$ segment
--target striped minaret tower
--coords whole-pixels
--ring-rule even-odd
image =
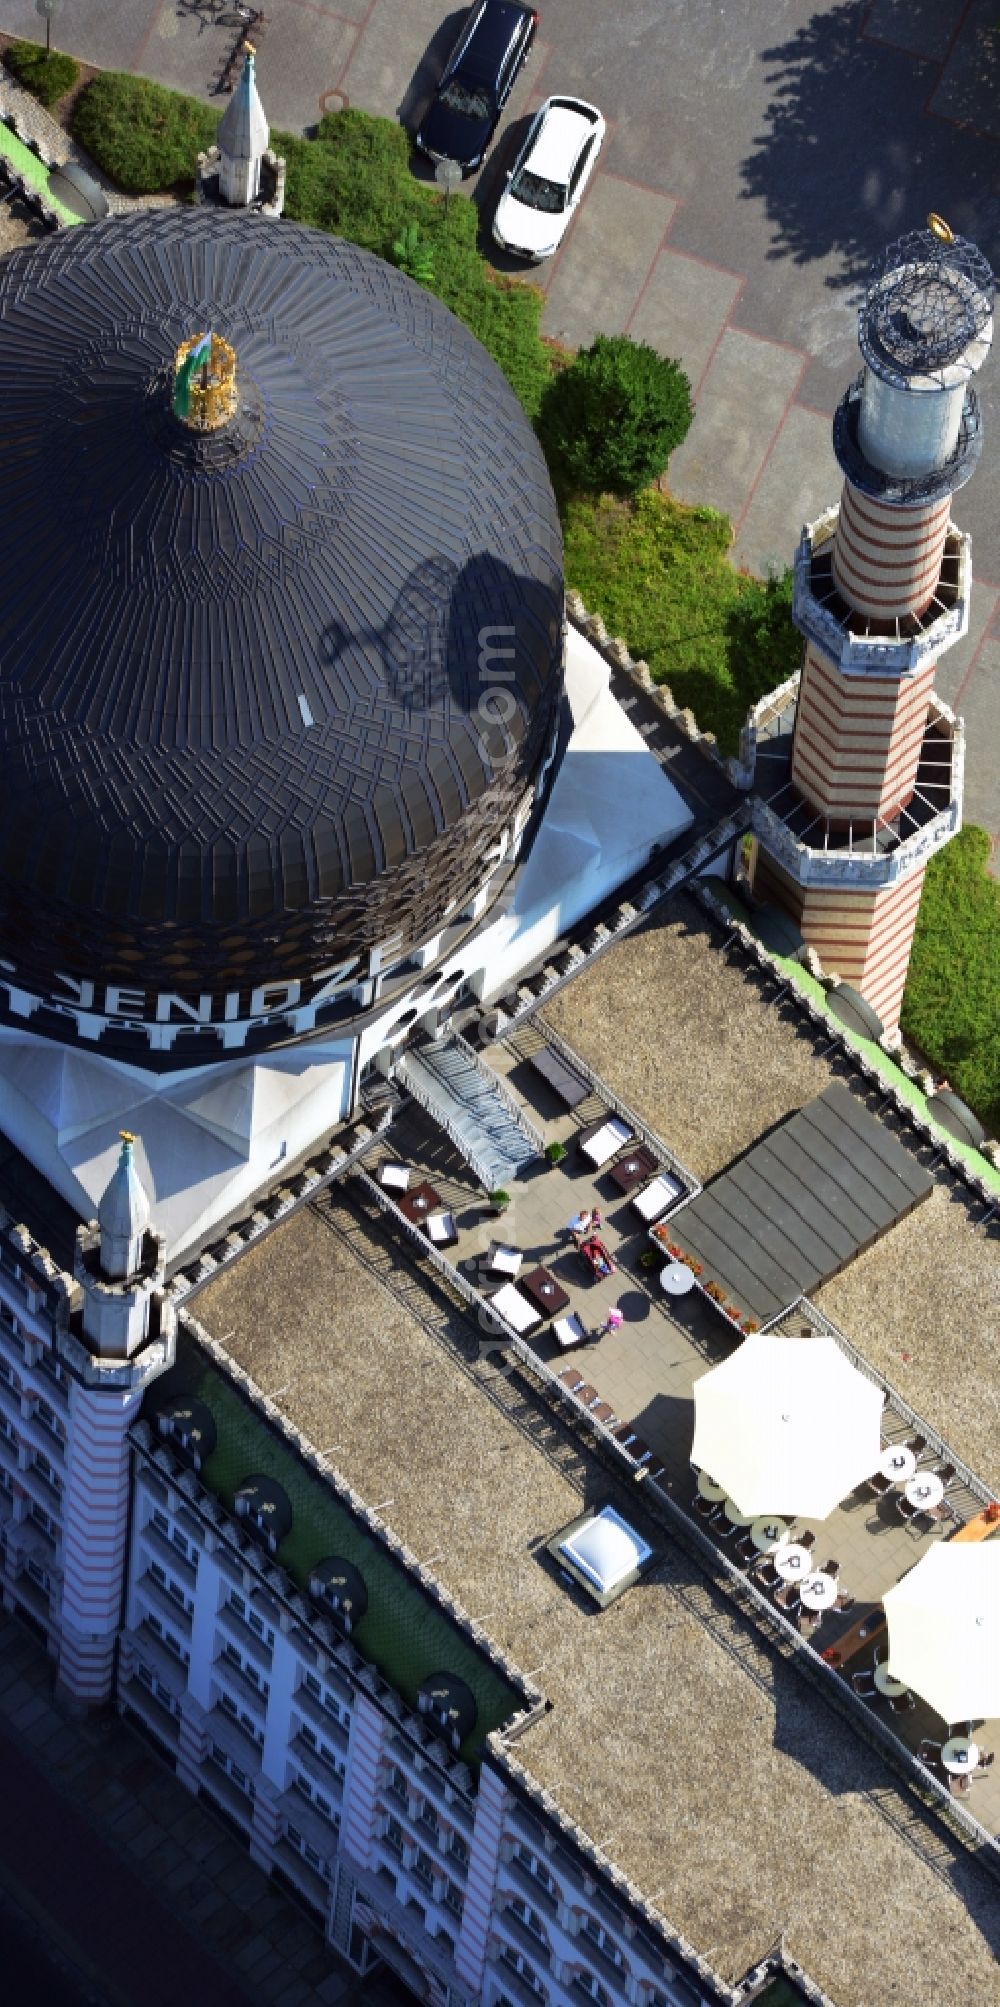
[[[146,1386],[174,1361],[175,1313],[164,1292],[165,1243],[149,1226],[149,1206],[134,1164],[134,1137],[123,1131],[119,1161],[101,1201],[96,1226],[78,1228],[74,1271],[83,1297],[79,1329],[91,1366],[71,1384],[65,1475],[58,1686],[68,1701],[87,1708],[108,1701],[113,1685],[115,1648],[121,1624],[129,1506],[130,1460],[128,1430],[137,1415]]]
[[[833,444],[845,477],[840,506],[804,530],[796,560],[794,618],[807,643],[799,687],[756,743],[753,884],[756,895],[789,911],[825,966],[861,991],[889,1033],[896,1030],[926,862],[961,826],[962,728],[932,691],[937,658],[968,630],[969,542],[951,523],[951,496],[974,472],[983,438],[973,378],[988,354],[992,333],[993,277],[983,255],[933,214],[926,227],[890,246],[872,273],[859,316],[859,344],[865,366],[834,415]]]

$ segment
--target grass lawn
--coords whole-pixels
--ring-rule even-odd
[[[724,752],[735,752],[748,707],[800,666],[802,643],[790,620],[791,576],[765,583],[735,572],[726,559],[732,533],[728,518],[712,510],[689,507],[654,489],[632,500],[574,495],[561,497],[566,549],[566,577],[592,612],[600,613],[612,633],[624,637],[634,656],[646,660],[656,681],[668,683],[677,701],[693,711],[702,729],[714,731]]]
[[[978,1114],[992,1136],[1000,1135],[1000,886],[985,873],[991,843],[985,831],[970,825],[930,862],[926,875],[902,1011],[902,1028]]]
[[[49,108],[76,86],[79,79],[79,64],[70,56],[54,50],[47,53],[43,46],[29,41],[14,41],[5,49],[4,62],[19,83]]]

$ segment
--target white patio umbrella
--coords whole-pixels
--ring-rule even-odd
[[[823,1519],[876,1467],[881,1455],[882,1390],[856,1370],[831,1338],[790,1339],[757,1334],[748,1336],[731,1358],[702,1376],[693,1387],[696,1416],[692,1460],[725,1488],[741,1513],[754,1516],[776,1513]]]
[[[1000,1544],[988,1542],[981,1545],[945,1543],[932,1547],[912,1570],[882,1597],[889,1628],[889,1671],[920,1695],[948,1724],[1000,1716]]]

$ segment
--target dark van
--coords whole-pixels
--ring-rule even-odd
[[[538,24],[538,14],[515,0],[478,0],[467,20],[416,135],[416,145],[433,160],[449,159],[459,163],[466,175],[480,166],[519,71],[527,56]]]

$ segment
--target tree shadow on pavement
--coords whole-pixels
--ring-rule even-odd
[[[760,51],[771,93],[763,127],[741,167],[743,199],[763,201],[774,233],[769,258],[804,263],[837,257],[841,265],[824,280],[833,291],[859,286],[885,241],[921,224],[932,208],[944,214],[954,229],[975,239],[995,266],[1000,246],[1000,146],[922,111],[939,75],[939,66],[862,37],[865,7],[850,1],[817,13],[785,42]]]

